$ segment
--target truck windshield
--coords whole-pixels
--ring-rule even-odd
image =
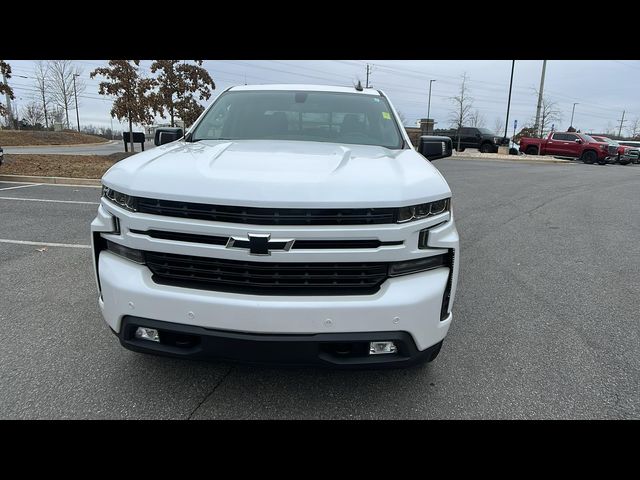
[[[302,91],[230,91],[221,95],[192,132],[191,141],[208,140],[252,140],[263,139],[331,142],[349,144],[376,145],[394,149],[402,148],[403,143],[399,128],[388,103],[384,97],[354,93]]]

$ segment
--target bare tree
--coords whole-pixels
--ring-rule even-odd
[[[468,79],[466,71],[462,76],[462,81],[458,95],[450,98],[454,105],[449,121],[450,121],[452,126],[458,131],[458,150],[460,146],[460,139],[459,130],[469,121],[472,114],[471,112],[473,104],[473,99],[469,94],[469,89],[467,85]]]
[[[140,124],[147,124],[153,122],[153,107],[149,93],[156,83],[153,79],[141,77],[139,71],[140,60],[109,60],[109,66],[98,68],[90,73],[91,79],[98,75],[105,77],[107,81],[100,82],[98,92],[102,95],[111,95],[117,97],[114,101],[111,111],[111,116],[122,120],[128,120],[131,152],[134,152],[134,148],[132,127],[133,123]]]
[[[494,132],[498,135],[503,134],[504,132],[504,127],[505,129],[504,123],[502,119],[498,117],[498,118],[495,119],[494,126]]]
[[[7,80],[11,78],[11,69],[10,65],[2,60],[0,60],[0,74],[2,78],[0,81],[0,95],[5,95],[11,100],[15,99],[12,88],[8,85]],[[0,116],[10,115],[10,113],[6,106],[0,101]]]
[[[469,122],[470,126],[475,127],[484,127],[485,125],[485,119],[483,115],[476,109],[469,117]]]
[[[48,63],[50,71],[48,79],[47,87],[50,93],[52,101],[65,112],[65,124],[68,129],[70,125],[69,120],[69,110],[75,110],[74,95],[74,76],[80,76],[82,71],[73,65],[72,61],[68,60],[53,60]],[[75,88],[78,95],[85,91],[85,83],[76,77],[76,83]]]
[[[44,118],[43,107],[37,102],[34,101],[27,104],[22,108],[21,112],[22,120],[32,127],[37,128],[42,128],[42,122]]]
[[[562,112],[555,101],[550,100],[549,97],[543,94],[542,101],[542,106],[540,115],[539,130],[537,134],[542,137],[550,132],[552,124],[559,123],[562,119]],[[534,90],[536,97],[538,96],[538,90]]]
[[[49,64],[42,61],[37,61],[35,64],[34,74],[35,78],[35,83],[38,99],[41,103],[42,111],[44,116],[45,128],[49,129],[49,116],[47,110],[48,105],[50,104],[50,100],[47,96],[47,85],[49,82],[48,78],[49,74]]]
[[[208,100],[211,95],[211,90],[215,89],[215,83],[206,69],[202,67],[202,60],[195,60],[195,65],[181,60],[155,60],[151,65],[151,73],[159,72],[155,80],[158,90],[151,95],[154,110],[163,118],[166,110],[170,118],[171,127],[175,125],[175,117],[179,116],[185,123],[185,127],[193,123],[205,108],[196,100],[196,95],[199,100]]]
[[[629,125],[627,128],[629,135],[632,139],[638,139],[636,138],[640,136],[640,118],[636,117],[633,120],[629,119]]]

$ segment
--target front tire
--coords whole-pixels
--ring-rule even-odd
[[[492,153],[494,149],[492,145],[490,143],[486,143],[481,145],[480,150],[481,153]]]
[[[582,156],[582,161],[586,164],[593,164],[597,159],[597,155],[595,151],[590,150],[585,152],[584,152]]]
[[[526,148],[525,153],[528,155],[538,155],[538,148],[534,146],[530,146]]]

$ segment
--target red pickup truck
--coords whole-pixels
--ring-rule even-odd
[[[581,159],[585,163],[591,164],[597,162],[604,165],[607,161],[607,157],[617,155],[617,147],[604,142],[599,142],[585,134],[570,132],[551,132],[546,139],[524,137],[520,139],[520,151],[530,155],[548,155],[572,157]]]

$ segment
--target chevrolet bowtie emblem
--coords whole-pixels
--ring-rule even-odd
[[[271,234],[253,234],[249,233],[246,238],[232,237],[230,236],[225,248],[248,249],[251,255],[271,255],[271,250],[276,250],[289,251],[294,243],[295,239],[271,239]]]

